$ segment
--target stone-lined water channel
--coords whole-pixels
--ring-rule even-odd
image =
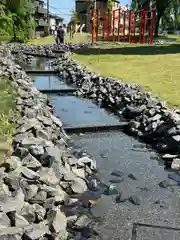
[[[80,211],[88,213],[94,219],[98,234],[97,239],[129,240],[132,236],[133,223],[136,222],[166,226],[174,226],[178,227],[180,224],[180,194],[179,187],[180,177],[174,180],[174,173],[165,170],[163,162],[155,151],[119,130],[120,131],[110,131],[80,134],[72,134],[70,144],[72,152],[78,156],[82,156],[86,152],[91,156],[97,160],[98,173],[94,178],[90,187],[90,191],[86,193],[82,196],[83,208],[76,207],[70,211]],[[117,124],[119,122],[117,118],[111,115],[103,109],[101,109],[87,100],[83,100],[73,96],[61,96],[52,93],[49,97],[54,108],[54,114],[62,120],[64,127],[77,127],[93,125]],[[180,239],[180,232],[172,230],[162,229],[157,229],[146,227],[141,227],[137,229],[137,235],[136,240],[148,240],[152,239],[157,240],[161,240]],[[28,74],[35,82],[35,86],[39,89],[61,89],[74,87],[69,85],[55,75]],[[46,71],[51,69],[49,61],[40,57],[39,62],[40,63],[22,67],[29,70],[42,70]],[[88,205],[90,199],[92,206],[89,210]],[[99,187],[94,186],[100,181]],[[108,190],[106,186],[110,186]],[[95,200],[96,204],[92,204]]]

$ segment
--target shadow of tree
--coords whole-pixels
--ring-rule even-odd
[[[116,47],[98,48],[91,48],[79,50],[75,51],[76,54],[83,55],[101,55],[110,54],[133,55],[155,55],[172,54],[176,54],[180,53],[180,44],[173,44],[169,45],[158,45],[150,47],[151,46],[131,46],[133,47],[128,46],[122,47],[123,46]]]

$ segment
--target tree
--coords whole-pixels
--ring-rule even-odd
[[[178,1],[180,0],[132,0],[132,6],[134,6],[134,5],[138,6],[138,10],[142,8],[148,10],[148,11],[150,10],[150,6],[153,1],[154,5],[154,6],[156,10],[156,14],[155,31],[155,35],[158,36],[159,23],[161,18],[162,18],[165,13],[166,9],[169,8],[170,4],[171,1]]]
[[[4,32],[10,36],[12,36],[12,39],[15,40],[22,41],[26,41],[29,37],[31,32],[35,25],[34,21],[32,17],[34,13],[34,0],[15,0],[17,1],[11,0],[0,0],[2,1],[0,5],[0,24],[1,30],[0,34],[3,35],[3,31]]]
[[[78,23],[79,19],[78,18],[78,13],[73,9],[71,12],[71,21],[70,21],[72,25],[73,23],[73,25]]]

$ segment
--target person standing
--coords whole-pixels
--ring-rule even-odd
[[[64,44],[65,30],[62,26],[60,26],[59,31],[59,39],[60,43]],[[58,35],[58,34],[57,33],[57,35]]]
[[[59,29],[60,28],[56,27],[56,36],[55,41],[56,39],[56,44],[59,44],[60,41],[59,36],[60,34]]]

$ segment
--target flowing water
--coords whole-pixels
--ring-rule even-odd
[[[164,165],[158,154],[149,147],[141,143],[120,131],[111,132],[80,134],[71,134],[72,141],[71,146],[72,152],[85,151],[97,161],[98,175],[102,183],[113,188],[116,194],[107,194],[103,193],[99,204],[92,207],[91,211],[91,215],[93,219],[99,214],[100,220],[95,219],[96,223],[96,228],[100,236],[90,239],[99,239],[104,240],[108,239],[121,240],[130,240],[132,237],[133,222],[138,222],[172,227],[176,227],[180,226],[180,188],[179,190],[180,175],[178,175],[178,181],[171,180],[176,173],[170,173],[164,169]],[[50,99],[54,107],[54,112],[56,116],[60,117],[64,126],[78,126],[102,124],[118,124],[118,119],[104,110],[91,103],[90,101],[80,99],[74,96],[66,96],[50,95]],[[141,226],[137,228],[137,232],[134,236],[133,240],[180,240],[180,233],[179,231],[150,227]],[[39,89],[59,88],[67,87],[63,80],[51,75],[47,76],[32,76],[35,80],[35,86]],[[39,70],[37,65],[35,69]],[[47,65],[45,60],[45,67]]]

